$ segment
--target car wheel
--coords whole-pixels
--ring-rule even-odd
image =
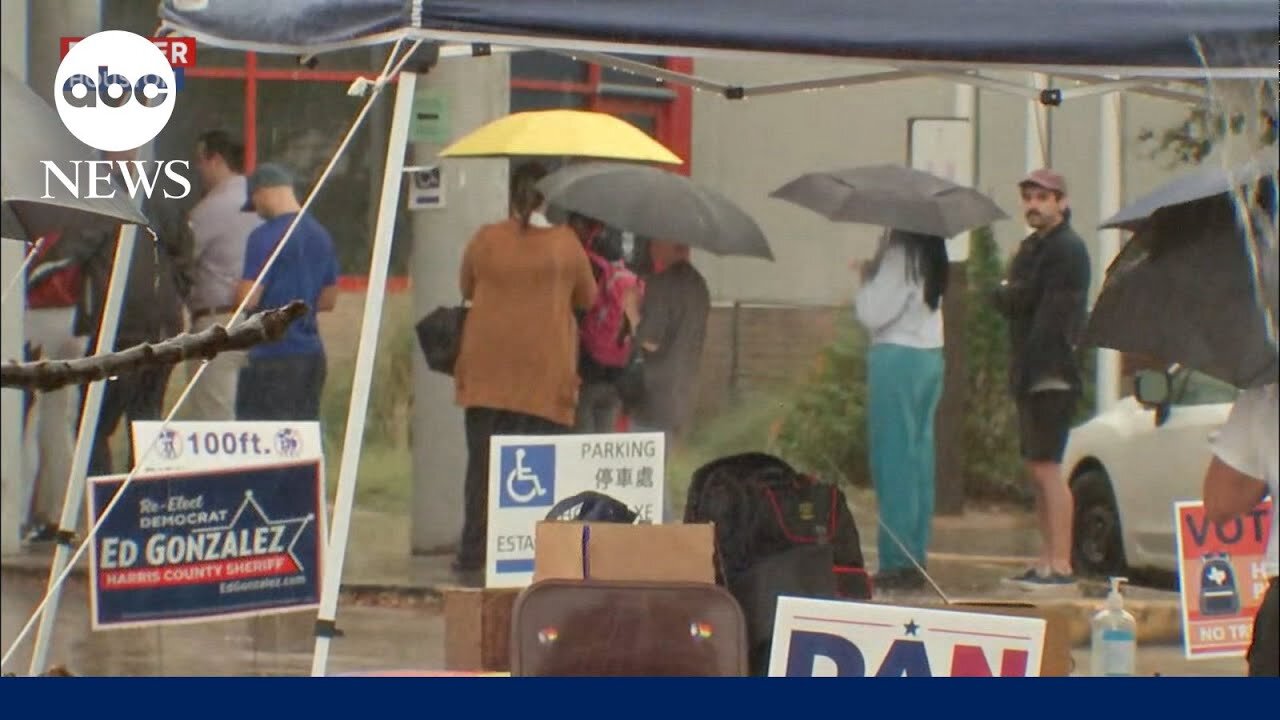
[[[1074,500],[1072,561],[1076,572],[1088,576],[1111,576],[1125,573],[1127,564],[1125,559],[1121,531],[1121,522],[1108,476],[1103,469],[1088,469],[1079,474],[1071,481]]]

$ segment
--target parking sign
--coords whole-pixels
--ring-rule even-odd
[[[490,445],[489,504],[486,574],[486,587],[522,587],[531,583],[534,566],[534,529],[555,503],[587,490],[599,491],[627,504],[643,522],[662,523],[665,486],[665,438],[662,432],[548,436],[494,436]]]

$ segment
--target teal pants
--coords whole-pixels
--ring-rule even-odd
[[[914,567],[906,552],[924,568],[930,537],[935,495],[935,417],[942,390],[944,363],[942,349],[922,349],[890,344],[876,344],[870,349],[868,357],[868,437],[871,471],[882,523],[891,530],[900,545],[880,526],[878,534],[879,567],[882,572]]]

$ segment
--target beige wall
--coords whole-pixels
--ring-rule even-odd
[[[769,237],[777,262],[718,258],[700,253],[698,260],[717,300],[753,300],[806,304],[845,303],[855,288],[848,261],[870,254],[880,230],[869,226],[831,223],[808,211],[768,197],[768,192],[807,171],[889,162],[906,163],[908,118],[953,114],[955,85],[939,80],[915,79],[733,101],[712,93],[695,92],[693,124],[693,176],[721,190],[755,217]],[[977,187],[991,195],[1012,217],[997,225],[997,237],[1008,253],[1026,232],[1019,218],[1015,183],[1025,170],[1025,99],[982,89],[978,94]],[[1073,188],[1074,224],[1097,257],[1099,98],[1069,100],[1050,110],[1051,163],[1066,175]],[[1123,202],[1135,198],[1171,176],[1161,161],[1149,160],[1135,138],[1143,127],[1164,127],[1179,121],[1186,109],[1181,104],[1129,94],[1122,99]],[[747,85],[835,76],[850,73],[850,65],[787,59],[773,61],[698,59],[694,74],[716,80]],[[1007,73],[992,77],[1028,83],[1029,74]]]

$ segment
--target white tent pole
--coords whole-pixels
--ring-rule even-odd
[[[1099,218],[1109,218],[1120,209],[1122,198],[1122,174],[1123,168],[1121,122],[1121,97],[1115,92],[1102,96],[1100,105],[1099,180]],[[1110,409],[1120,398],[1121,355],[1114,350],[1098,349],[1096,372],[1096,410],[1100,413]],[[1099,232],[1098,241],[1099,253],[1095,286],[1100,287],[1106,271],[1119,251],[1121,230],[1104,229]]]
[[[331,534],[327,545],[312,667],[312,677],[325,676],[342,576],[362,447],[392,246],[417,75],[412,72],[401,72],[397,86],[372,253],[370,273],[355,367],[350,405],[347,419]]]
[[[1026,168],[1028,172],[1048,165],[1050,160],[1048,136],[1048,125],[1047,108],[1036,98],[1028,100],[1026,107],[1026,119],[1025,138]],[[1043,90],[1048,87],[1048,76],[1037,73],[1032,77],[1032,87]]]
[[[108,380],[98,380],[89,385],[84,400],[80,426],[64,497],[64,503],[59,523],[58,537],[46,592],[46,603],[35,638],[29,669],[30,675],[35,676],[44,671],[61,593],[61,577],[72,551],[73,538],[84,496],[91,453],[97,433],[102,402]],[[142,228],[137,225],[123,225],[118,233],[117,246],[101,318],[95,354],[114,350],[130,263]]]

